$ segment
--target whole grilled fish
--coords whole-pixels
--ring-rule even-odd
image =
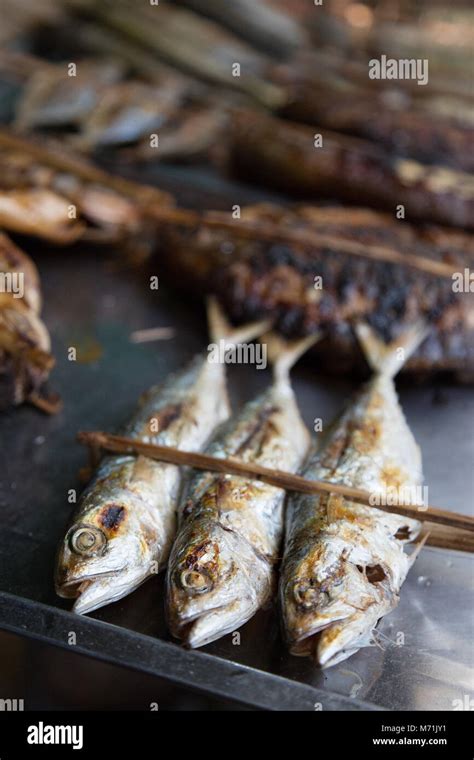
[[[178,467],[141,456],[105,456],[93,480],[82,496],[73,522],[60,546],[56,575],[56,590],[60,596],[77,598],[73,610],[78,613],[87,613],[125,596],[162,567],[166,561],[175,532],[175,513],[183,473]],[[150,389],[143,398],[137,412],[124,431],[126,435],[141,441],[197,451],[205,444],[216,426],[229,416],[224,363],[211,363],[206,353],[195,357],[185,369],[172,375],[161,385]],[[210,332],[214,338],[224,339],[228,345],[252,337],[268,327],[268,323],[254,323],[234,331],[227,326],[215,303],[211,301],[209,311]]]
[[[167,580],[167,604],[168,620],[172,633],[192,647],[202,646],[234,630],[249,620],[271,597],[275,578],[275,567],[282,535],[284,491],[264,483],[235,476],[201,472],[191,480],[188,493],[180,504],[180,529],[169,560]],[[281,351],[274,365],[274,382],[266,392],[250,402],[219,431],[207,450],[208,454],[222,458],[235,457],[243,461],[293,472],[297,470],[305,455],[309,444],[309,434],[301,418],[289,380],[289,368],[315,339],[310,337]],[[273,337],[269,345],[272,351],[282,343]]]
[[[286,637],[293,655],[312,655],[321,666],[327,667],[344,660],[370,641],[371,632],[380,618],[397,606],[400,588],[414,559],[405,553],[404,544],[416,537],[420,529],[419,521],[355,504],[333,494],[301,495],[291,497],[288,505],[286,541],[280,584],[280,600]],[[320,450],[313,448],[303,472],[305,478],[331,480],[367,490],[373,494],[385,494],[387,490],[420,485],[422,478],[421,454],[398,403],[393,377],[400,366],[398,349],[404,348],[405,356],[421,341],[422,328],[416,327],[395,345],[386,346],[375,338],[367,326],[360,325],[358,333],[367,356],[376,374],[357,396],[354,402],[330,430]]]
[[[169,278],[185,289],[216,294],[235,323],[267,318],[272,320],[275,329],[287,339],[294,340],[318,331],[323,335],[311,352],[324,372],[340,374],[367,372],[367,365],[352,327],[354,322],[367,321],[388,344],[421,318],[433,326],[429,337],[404,366],[402,371],[424,376],[439,372],[452,372],[461,381],[470,382],[474,376],[474,305],[471,293],[454,291],[452,278],[412,267],[409,261],[430,260],[435,267],[446,265],[459,272],[472,267],[474,259],[474,235],[439,227],[419,228],[370,209],[312,206],[284,207],[272,204],[259,204],[242,208],[242,222],[253,228],[252,236],[244,235],[238,224],[219,227],[214,222],[228,220],[228,213],[203,213],[188,227],[167,223],[160,227],[161,257]],[[378,248],[389,248],[399,254],[399,262],[377,260]],[[367,254],[354,256],[349,252],[354,243]],[[300,236],[301,242],[284,241],[284,234]],[[324,285],[315,290],[316,276]],[[323,236],[321,242],[315,241],[313,234]]]
[[[299,196],[318,199],[327,198],[353,203],[359,203],[396,213],[398,203],[403,203],[407,220],[416,220],[474,230],[474,176],[468,172],[420,162],[393,154],[372,141],[323,130],[324,148],[315,150],[314,141],[317,128],[282,120],[256,111],[240,110],[233,114],[229,131],[229,148],[226,160],[228,169],[240,179],[251,180],[271,186],[272,191],[279,190]]]

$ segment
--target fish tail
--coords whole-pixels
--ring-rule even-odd
[[[423,319],[413,325],[389,344],[384,342],[367,323],[357,323],[354,329],[368,364],[375,373],[393,378],[426,337],[429,331],[429,327]]]
[[[316,333],[299,340],[291,341],[286,340],[279,335],[272,331],[262,336],[261,342],[266,345],[267,349],[268,358],[273,368],[275,379],[287,379],[290,371],[293,366],[306,351],[320,339],[320,333]]]
[[[262,320],[244,324],[237,327],[230,324],[215,296],[209,296],[207,300],[207,314],[209,329],[209,333],[212,341],[217,342],[224,340],[231,345],[235,345],[239,343],[252,340],[271,328],[272,324],[271,320]]]

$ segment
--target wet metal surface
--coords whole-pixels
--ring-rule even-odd
[[[403,587],[399,607],[383,620],[376,633],[377,644],[324,673],[316,670],[309,660],[290,657],[282,645],[275,610],[262,611],[241,629],[240,644],[234,644],[230,635],[198,652],[187,652],[171,641],[164,625],[162,578],[152,579],[127,598],[80,620],[68,612],[70,603],[55,596],[53,584],[54,554],[74,506],[67,502],[68,489],[82,489],[77,472],[86,462],[86,453],[74,440],[77,429],[114,429],[128,418],[140,393],[182,365],[207,344],[204,313],[161,283],[158,292],[148,289],[149,274],[160,274],[158,262],[142,272],[124,269],[108,255],[38,248],[27,242],[25,249],[34,255],[43,281],[45,322],[51,332],[57,364],[49,384],[63,396],[64,411],[50,418],[27,406],[3,415],[0,426],[1,471],[0,476],[0,626],[67,647],[67,631],[78,631],[78,651],[123,664],[250,705],[271,708],[313,709],[320,701],[324,710],[371,705],[392,709],[451,709],[473,689],[473,568],[471,556],[439,549],[424,549]],[[430,503],[464,512],[472,511],[474,487],[472,471],[474,396],[471,388],[439,385],[401,388],[401,399],[409,421],[423,451]],[[357,384],[357,380],[318,377],[312,367],[300,364],[294,372],[294,384],[302,412],[310,428],[316,416],[328,423]],[[234,408],[263,388],[270,380],[269,373],[250,366],[229,366],[228,374]],[[128,341],[133,330],[158,326],[175,328],[175,339],[140,345]],[[67,361],[67,348],[75,345],[79,361]]]

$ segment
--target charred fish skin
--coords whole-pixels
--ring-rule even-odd
[[[162,567],[166,561],[175,532],[176,509],[183,473],[178,467],[146,458],[126,456],[108,456],[102,461],[93,480],[83,495],[73,522],[60,547],[56,575],[56,590],[59,595],[78,597],[74,605],[74,612],[86,613],[125,596]],[[208,355],[204,354],[193,359],[189,366],[168,378],[163,385],[151,389],[145,395],[135,416],[123,431],[127,435],[145,442],[177,447],[194,451],[203,447],[215,429],[229,414],[224,364],[208,362]],[[229,334],[218,331],[224,326],[217,323],[210,309],[210,321],[215,327],[214,335],[223,335],[230,342],[246,332],[253,336],[267,325],[251,325]]]
[[[419,99],[405,92],[401,102],[388,90],[377,91],[328,71],[324,77],[314,75],[316,61],[301,61],[280,64],[272,70],[272,81],[286,87],[293,95],[280,111],[280,115],[293,121],[314,125],[375,142],[397,156],[412,158],[423,163],[438,165],[446,165],[464,172],[472,172],[474,168],[472,125],[472,113],[461,98],[451,104],[448,98],[442,98],[443,110],[435,97]]]
[[[255,226],[255,234],[251,240],[231,231],[208,227],[204,218],[188,230],[166,224],[162,229],[162,258],[169,275],[185,287],[215,293],[235,322],[266,317],[271,319],[279,333],[290,341],[319,330],[324,335],[311,351],[326,373],[367,373],[367,365],[351,327],[354,320],[367,320],[388,343],[417,319],[426,318],[434,327],[429,337],[409,359],[401,371],[424,376],[441,372],[455,373],[459,380],[470,380],[474,375],[474,308],[471,293],[453,293],[453,280],[399,264],[345,254],[345,241],[355,241],[366,246],[385,246],[409,255],[449,264],[460,273],[471,267],[474,256],[474,237],[467,233],[431,226],[422,228],[398,222],[390,215],[363,208],[300,206],[290,209],[271,204],[260,204],[242,208],[242,220]],[[265,231],[270,227],[303,235],[315,232],[331,237],[334,243],[323,245],[273,242]],[[324,287],[315,291],[314,276],[320,277]]]
[[[404,551],[405,542],[415,539],[420,529],[419,521],[355,504],[333,494],[319,496],[295,495],[288,502],[286,537],[279,593],[285,637],[293,654],[312,655],[321,667],[328,667],[345,659],[369,643],[372,631],[380,618],[397,606],[400,590],[413,560]],[[314,446],[302,473],[306,478],[332,480],[368,490],[374,495],[387,493],[387,489],[420,486],[422,481],[421,455],[399,404],[393,381],[394,363],[378,373],[361,391],[337,423],[329,430],[320,446]]]
[[[122,456],[108,456],[103,460],[92,482],[83,494],[73,525],[67,533],[60,552],[56,582],[58,594],[77,596],[78,586],[96,577],[100,580],[111,574],[107,595],[123,597],[122,581],[126,578],[131,590],[164,564],[175,530],[175,508],[181,477],[179,468],[142,457]],[[225,419],[229,412],[223,372],[218,374],[217,365],[208,364],[206,356],[198,357],[181,373],[171,376],[164,386],[151,389],[144,399],[137,414],[123,432],[144,442],[198,449],[208,438],[215,425]],[[80,592],[74,609],[78,612],[89,612],[106,602],[97,592],[97,585],[92,584]]]
[[[320,198],[336,198],[353,203],[363,202],[375,208],[394,210],[402,198],[407,218],[473,230],[474,226],[474,179],[471,174],[441,166],[435,166],[395,156],[373,142],[323,130],[324,146],[315,150],[314,138],[316,127],[310,127],[247,111],[238,111],[232,118],[228,157],[228,169],[243,179],[255,179],[259,182],[301,197]]]
[[[194,648],[210,643],[244,624],[271,598],[275,580],[275,571],[283,527],[284,491],[272,486],[240,477],[199,472],[190,482],[188,491],[180,506],[180,529],[170,557],[167,578],[167,617],[172,634]],[[207,453],[220,458],[234,457],[265,466],[295,472],[305,455],[309,444],[309,434],[301,418],[287,373],[288,366],[275,376],[275,382],[263,395],[248,403],[238,415],[227,422],[208,447]],[[291,362],[310,344],[306,340],[299,343]]]

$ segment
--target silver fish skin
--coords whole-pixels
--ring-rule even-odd
[[[312,656],[321,667],[336,665],[370,643],[372,631],[380,618],[397,606],[400,590],[416,554],[409,556],[404,550],[405,543],[415,539],[422,527],[417,520],[353,503],[336,494],[306,495],[296,494],[289,499],[284,553],[279,592],[284,632],[292,654]],[[373,494],[387,495],[387,489],[422,485],[421,454],[400,407],[393,380],[397,366],[396,347],[383,352],[373,337],[364,331],[366,352],[372,351],[372,366],[380,370],[357,395],[354,401],[327,433],[321,445],[314,445],[302,473],[305,478],[327,480],[365,489]],[[405,340],[410,352],[421,340],[421,331],[418,326]]]
[[[79,613],[87,613],[127,595],[151,575],[157,573],[166,563],[176,529],[176,512],[183,472],[177,466],[153,460],[143,456],[113,455],[103,459],[92,481],[82,496],[72,524],[60,546],[57,562],[55,581],[57,593],[61,596],[77,598],[72,611]],[[144,442],[176,447],[192,451],[200,450],[207,442],[216,427],[230,415],[226,386],[225,365],[208,361],[208,354],[202,354],[194,358],[189,365],[146,393],[133,419],[123,430],[123,434]],[[268,328],[268,323],[255,324],[226,335],[230,344],[239,336],[252,335]]]
[[[283,528],[284,490],[263,483],[236,476],[202,472],[192,478],[186,495],[180,503],[180,529],[170,557],[167,576],[167,614],[169,626],[174,636],[193,648],[203,646],[233,631],[249,620],[272,597]],[[288,376],[289,365],[315,340],[306,340],[293,347],[275,367],[275,378],[271,387],[259,397],[246,404],[241,411],[220,429],[206,451],[210,455],[221,458],[235,457],[243,461],[292,472],[296,471],[306,455],[310,438],[299,412]]]

